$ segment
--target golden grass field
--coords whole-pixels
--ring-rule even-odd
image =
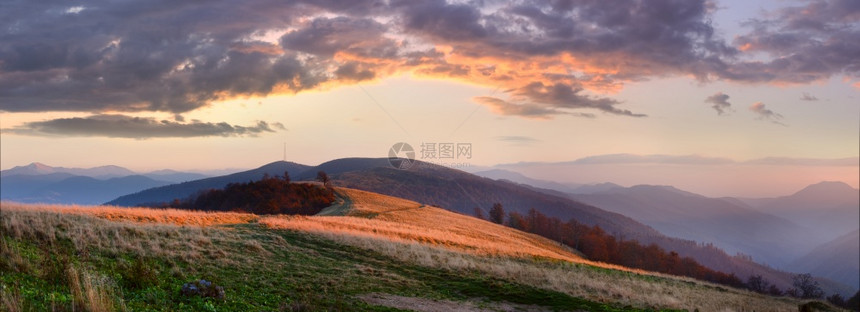
[[[584,260],[571,250],[558,243],[538,236],[462,215],[439,208],[422,205],[412,201],[351,189],[338,189],[340,197],[349,199],[339,209],[343,215],[339,216],[270,216],[262,217],[259,222],[272,228],[287,229],[317,233],[328,233],[367,237],[400,242],[414,242],[443,248],[449,250],[482,255],[507,256],[531,258],[543,258],[578,262]]]
[[[216,213],[164,209],[30,205],[2,202],[3,226],[14,237],[26,237],[28,231],[50,233],[58,227],[74,229],[76,245],[101,244],[151,255],[169,254],[189,259],[204,256],[224,256],[208,247],[214,239],[245,245],[250,254],[266,253],[257,241],[237,241],[232,229],[218,225],[258,223],[272,230],[287,230],[311,233],[343,244],[376,251],[402,261],[460,272],[464,270],[475,271],[539,288],[548,289],[599,302],[612,302],[639,307],[657,307],[706,311],[796,311],[799,301],[787,298],[776,298],[690,279],[634,270],[586,260],[570,249],[550,240],[478,219],[410,201],[368,192],[338,188],[339,202],[316,216],[260,216],[238,213]],[[130,239],[126,241],[115,241],[129,232],[152,233],[157,239]],[[86,226],[75,225],[92,216],[104,220],[100,222],[87,221]]]

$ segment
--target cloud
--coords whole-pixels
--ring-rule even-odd
[[[762,165],[787,166],[850,166],[855,167],[860,166],[860,157],[837,158],[833,159],[803,158],[772,157],[771,157],[763,158],[746,161],[743,164]]]
[[[818,101],[819,99],[817,97],[813,96],[808,93],[804,92],[800,98],[800,100],[807,101]]]
[[[264,121],[258,121],[256,125],[250,126],[231,125],[227,123],[211,123],[194,120],[188,123],[150,118],[134,117],[123,115],[94,115],[86,117],[65,118],[34,122],[30,122],[13,128],[4,129],[1,131],[22,135],[63,137],[74,136],[146,139],[153,138],[181,138],[219,136],[223,137],[238,136],[255,136],[259,134],[287,130],[281,123],[268,123]]]
[[[801,1],[802,5],[782,8],[768,14],[762,19],[754,19],[746,23],[753,29],[750,33],[737,37],[733,43],[746,54],[754,55],[758,53],[767,55],[770,59],[738,62],[717,71],[723,78],[742,81],[804,83],[826,79],[834,75],[844,74],[855,79],[860,78],[860,60],[855,56],[860,55],[860,41],[856,40],[860,35],[860,29],[856,26],[860,18],[860,3],[853,0],[810,0]]]
[[[731,105],[728,101],[729,95],[725,94],[721,92],[717,92],[717,93],[706,98],[704,102],[712,104],[712,108],[717,111],[718,115],[723,115],[726,111],[731,110]]]
[[[592,118],[596,117],[593,114],[573,112],[568,112],[551,108],[541,105],[530,103],[525,103],[517,104],[493,97],[482,96],[473,98],[477,103],[489,107],[491,111],[497,114],[511,116],[517,116],[534,119],[550,119],[555,115],[571,115],[581,117]]]
[[[519,145],[528,145],[533,143],[540,142],[540,140],[531,137],[525,136],[499,136],[495,138],[500,141],[511,143]]]
[[[540,164],[549,165],[581,165],[583,166],[594,165],[642,164],[647,165],[662,164],[677,165],[760,165],[783,166],[808,166],[855,167],[860,166],[860,157],[834,158],[800,158],[778,157],[770,157],[741,161],[726,158],[695,155],[663,155],[659,154],[651,155],[625,154],[608,154],[606,155],[598,155],[581,158],[573,161],[554,163],[533,163],[523,162],[512,164],[502,164],[497,166],[519,166]]]
[[[706,165],[727,164],[734,163],[732,159],[723,158],[707,157],[696,155],[647,155],[625,154],[610,154],[604,155],[592,156],[578,159],[570,163],[573,164],[687,164]]]
[[[183,113],[230,99],[294,93],[328,88],[405,73],[501,88],[509,105],[495,111],[530,118],[593,110],[615,115],[640,117],[646,114],[623,109],[624,104],[605,95],[621,90],[625,84],[656,77],[692,75],[703,81],[722,80],[780,83],[805,83],[838,75],[856,78],[860,75],[857,2],[852,0],[807,0],[800,6],[781,9],[749,23],[751,31],[728,43],[710,23],[717,6],[709,0],[529,1],[494,2],[490,1],[336,1],[222,0],[195,2],[181,1],[93,1],[76,6],[63,2],[37,1],[25,6],[10,6],[0,14],[0,110],[10,112],[73,111],[100,114],[107,112],[156,112]]]
[[[785,125],[785,124],[781,122],[783,116],[771,110],[766,108],[764,103],[760,102],[757,102],[752,104],[748,109],[758,115],[757,119],[764,120],[768,120],[776,124]]]

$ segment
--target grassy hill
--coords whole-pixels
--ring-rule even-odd
[[[681,309],[707,311],[721,310],[796,311],[799,302],[788,298],[774,298],[687,279],[627,270],[587,261],[571,251],[542,238],[465,216],[401,199],[348,189],[338,189],[339,202],[316,216],[300,217],[127,208],[23,205],[3,202],[0,217],[0,307],[7,311],[133,310],[174,311],[303,311],[307,310],[392,311],[408,307],[425,311],[444,310],[479,311],[530,310],[631,311]],[[224,287],[226,296],[223,300],[180,295],[182,284],[203,278]]]

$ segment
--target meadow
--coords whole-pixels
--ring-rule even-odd
[[[493,311],[497,310],[624,311],[661,310],[738,311],[796,311],[800,300],[773,297],[684,278],[625,269],[584,260],[577,253],[551,241],[491,223],[401,199],[347,189],[338,189],[339,203],[321,212],[326,216],[294,217],[161,209],[2,204],[0,252],[0,300],[4,311],[271,311],[360,310],[391,311],[405,307],[428,310]],[[203,278],[226,288],[225,300],[183,296],[178,293],[183,283]]]

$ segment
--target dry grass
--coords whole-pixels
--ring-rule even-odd
[[[239,245],[256,254],[262,250],[258,241],[242,239],[230,230],[212,226],[239,221],[255,220],[256,216],[247,214],[195,212],[189,211],[135,208],[93,207],[47,205],[30,205],[1,202],[2,215],[0,227],[5,235],[9,235],[14,239],[28,239],[40,242],[50,247],[63,240],[70,241],[78,253],[86,253],[90,247],[119,254],[127,252],[155,257],[178,258],[184,261],[192,261],[204,258],[217,259],[222,262],[241,260],[251,261],[241,255],[226,256],[221,250],[209,247],[216,243]],[[8,254],[11,263],[24,263],[17,254]],[[195,226],[177,225],[178,224],[195,224]]]
[[[273,216],[260,218],[259,223],[270,227],[314,233],[343,244],[376,251],[393,257],[399,260],[424,266],[458,271],[473,270],[540,288],[549,289],[600,302],[615,302],[641,307],[662,307],[706,311],[796,311],[797,302],[790,299],[778,299],[691,279],[635,270],[608,264],[588,261],[557,243],[544,238],[437,208],[424,206],[412,201],[350,189],[337,189],[344,202],[336,211],[346,216],[319,216],[305,217]],[[558,261],[527,261],[532,258],[553,259]],[[594,267],[616,271],[605,271]]]
[[[18,293],[14,293],[2,288],[0,291],[0,307],[4,308],[6,312],[17,312],[24,311],[21,297]]]
[[[635,271],[585,260],[563,246],[543,238],[447,211],[396,198],[347,189],[338,189],[344,201],[338,211],[346,216],[287,217],[283,216],[260,217],[258,222],[270,227],[310,232],[342,244],[375,251],[408,263],[460,272],[473,271],[540,288],[549,289],[599,302],[612,302],[640,307],[662,307],[707,311],[796,311],[798,302],[791,299],[779,299],[689,279]],[[219,214],[170,210],[25,205],[1,203],[3,234],[16,238],[32,238],[51,244],[61,239],[69,239],[80,252],[91,246],[118,252],[131,252],[159,257],[178,257],[189,260],[205,257],[223,262],[227,258],[250,258],[266,251],[259,242],[243,240],[231,230],[201,226],[179,226],[175,224],[210,225],[253,222],[257,216],[238,214]],[[96,277],[79,275],[79,296],[99,308],[110,288]],[[243,245],[250,253],[239,255],[214,254],[213,242]],[[1,298],[5,306],[15,309],[16,295],[4,291]],[[149,223],[114,222],[110,220],[142,222]],[[531,261],[536,258],[552,261]]]
[[[493,276],[544,289],[554,290],[573,296],[600,302],[611,302],[643,308],[655,307],[707,311],[796,311],[799,303],[794,299],[769,297],[758,294],[685,278],[655,275],[650,277],[630,272],[599,270],[589,265],[559,262],[537,262],[507,257],[491,257],[462,253],[417,243],[409,243],[374,237],[353,235],[346,233],[317,233],[321,236],[343,244],[376,251],[402,261],[423,266],[458,271],[477,271]]]
[[[444,210],[439,208],[423,206],[415,202],[372,193],[349,189],[338,189],[339,193],[350,201],[352,208],[346,211],[347,216],[274,216],[262,217],[259,222],[272,228],[289,229],[317,233],[335,233],[378,238],[402,242],[416,242],[458,251],[482,255],[509,256],[529,258],[541,258],[580,262],[582,258],[569,249],[558,243],[538,236]]]
[[[70,267],[68,271],[69,286],[74,300],[75,306],[90,312],[106,312],[115,311],[114,300],[114,290],[115,286],[109,278],[92,273],[85,270],[79,270],[74,267]]]
[[[32,205],[9,202],[1,202],[0,206],[5,211],[33,210],[35,206],[40,211],[68,214],[90,215],[113,221],[126,221],[142,223],[152,223],[197,226],[209,226],[227,224],[248,223],[254,221],[259,217],[253,214],[224,212],[208,212],[171,209],[129,208],[106,206],[49,205],[45,204]]]

